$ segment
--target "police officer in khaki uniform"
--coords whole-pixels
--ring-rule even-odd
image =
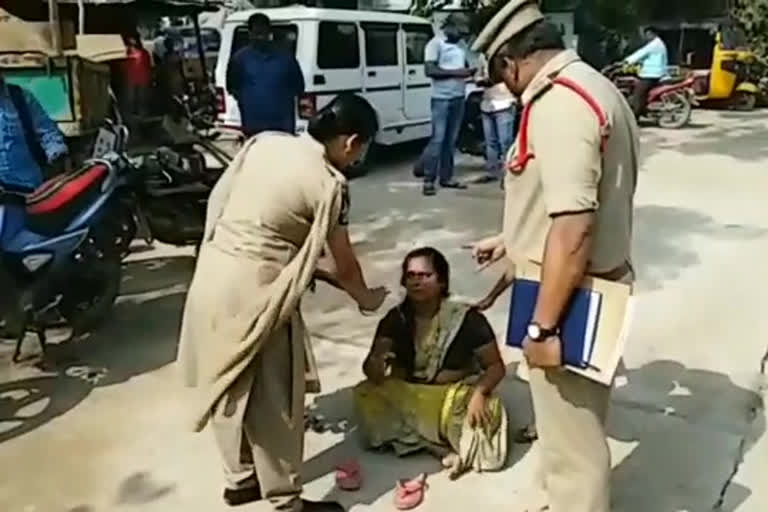
[[[530,373],[529,377],[539,438],[540,458],[539,484],[547,500],[528,510],[537,511],[547,508],[552,512],[609,512],[610,502],[610,456],[604,427],[611,389],[563,369],[558,323],[572,293],[586,275],[627,282],[633,279],[630,255],[634,195],[638,168],[638,131],[632,111],[620,92],[596,70],[580,60],[576,53],[565,49],[558,28],[545,20],[534,0],[512,0],[494,17],[475,43],[475,50],[484,52],[493,66],[498,66],[508,88],[522,99],[523,111],[517,142],[508,159],[503,234],[476,243],[472,251],[477,260],[486,264],[507,257],[513,261],[532,261],[542,265],[541,288],[524,350]],[[511,280],[508,275],[484,302],[488,306]]]

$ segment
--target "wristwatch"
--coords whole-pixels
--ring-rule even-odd
[[[533,322],[528,325],[527,330],[528,337],[535,342],[542,342],[553,336],[557,336],[561,333],[559,327],[551,328],[548,329],[543,327],[539,324],[535,322]]]

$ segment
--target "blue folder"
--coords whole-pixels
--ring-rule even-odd
[[[595,343],[602,299],[602,294],[590,289],[579,288],[574,293],[564,314],[560,325],[561,331],[560,337],[563,344],[563,361],[565,365],[569,365],[581,369],[596,368],[590,364]],[[510,307],[507,335],[507,345],[514,347],[521,348],[527,334],[527,329],[532,319],[538,295],[540,282],[527,279],[514,279]]]

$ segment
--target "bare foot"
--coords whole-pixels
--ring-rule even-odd
[[[467,471],[466,469],[461,467],[461,459],[459,455],[455,453],[451,453],[442,459],[442,464],[445,469],[448,470],[448,476],[451,481],[455,481]]]
[[[460,461],[459,457],[456,453],[451,453],[442,458],[442,464],[443,468],[448,469],[456,467]]]

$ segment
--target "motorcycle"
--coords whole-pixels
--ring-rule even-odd
[[[72,328],[73,337],[88,332],[99,326],[110,314],[119,292],[122,271],[120,253],[115,249],[121,242],[118,199],[116,193],[126,162],[118,150],[88,161],[74,173],[54,177],[29,194],[7,189],[0,189],[0,276],[3,283],[3,303],[0,308],[0,319],[3,325],[3,336],[17,339],[12,361],[18,362],[26,332],[36,333],[44,356],[46,351],[46,329],[63,321]],[[127,139],[127,129],[115,129],[116,140]]]
[[[693,88],[694,77],[663,80],[649,91],[644,116],[662,128],[677,129],[684,127],[689,123],[693,106],[696,102]],[[636,84],[638,80],[636,68],[619,63],[607,67],[601,72],[613,82],[626,98],[631,98]]]
[[[150,153],[134,160],[134,170],[122,188],[123,203],[126,207],[123,223],[134,227],[127,230],[135,233],[141,228],[145,242],[150,245],[157,241],[178,246],[198,245],[203,237],[208,197],[219,178],[233,157],[212,144],[218,135],[213,130],[213,118],[206,114],[207,109],[194,109],[189,98],[176,98],[177,113],[176,119],[182,135]],[[210,166],[205,155],[213,159],[217,165]],[[121,248],[127,253],[128,245]],[[127,244],[131,241],[126,237]]]
[[[484,157],[486,156],[485,143],[485,137],[482,119],[481,105],[483,96],[483,88],[469,93],[466,99],[465,106],[465,112],[457,146],[460,152],[470,155]]]

